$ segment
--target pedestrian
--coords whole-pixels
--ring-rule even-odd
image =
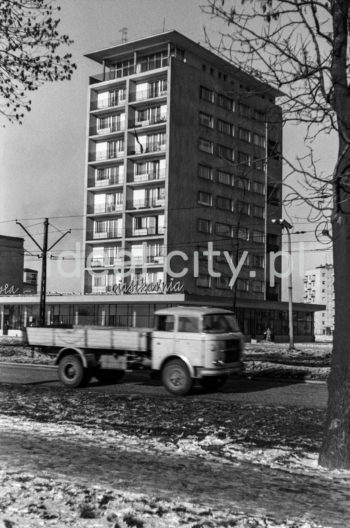
[[[265,340],[267,342],[271,342],[271,333],[272,335],[270,328],[266,328],[268,329],[264,332]]]

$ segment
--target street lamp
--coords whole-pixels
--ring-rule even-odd
[[[293,307],[292,284],[292,263],[291,240],[291,236],[290,231],[293,227],[289,222],[284,219],[272,219],[272,223],[281,225],[282,229],[285,228],[287,232],[288,242],[288,246],[289,260],[291,268],[288,277],[288,300],[289,322],[289,350],[294,350],[293,322]]]

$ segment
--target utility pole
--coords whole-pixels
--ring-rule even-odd
[[[20,226],[27,234],[39,249],[41,251],[42,265],[41,279],[40,298],[39,317],[39,321],[41,326],[45,326],[46,300],[47,267],[47,253],[56,245],[62,240],[62,238],[71,233],[70,229],[57,239],[55,243],[48,247],[48,237],[49,219],[45,217],[44,224],[44,229],[43,246],[41,247],[40,245],[34,238],[23,224],[16,220],[16,224],[20,225]]]

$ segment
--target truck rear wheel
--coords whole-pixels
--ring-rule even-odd
[[[175,395],[185,395],[189,393],[193,385],[193,381],[191,377],[187,367],[183,361],[174,359],[169,361],[164,367],[162,371],[162,382],[165,388],[171,393]]]
[[[102,383],[116,383],[122,379],[126,371],[122,370],[112,369],[95,369],[93,374],[96,379]]]
[[[216,390],[222,387],[225,383],[227,379],[227,375],[224,375],[220,376],[212,376],[214,377],[209,376],[199,379],[199,381],[203,388],[207,389],[208,390]]]
[[[59,363],[58,373],[60,379],[63,384],[69,387],[74,388],[81,386],[85,381],[85,370],[81,361],[77,355],[70,354],[72,355],[67,355],[62,358]]]

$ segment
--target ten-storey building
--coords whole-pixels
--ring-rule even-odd
[[[88,54],[87,57],[101,64],[101,73],[90,78],[87,178],[86,187],[86,254],[84,288],[85,293],[101,293],[112,291],[115,285],[126,287],[129,282],[154,285],[154,290],[170,281],[169,269],[165,265],[165,257],[175,250],[171,263],[172,270],[180,274],[174,280],[180,283],[183,291],[196,295],[233,297],[232,289],[228,285],[233,273],[227,262],[228,255],[236,267],[238,262],[244,262],[234,289],[239,298],[280,300],[280,282],[277,278],[273,287],[269,284],[268,253],[280,249],[280,227],[271,223],[271,218],[281,217],[281,193],[282,171],[281,153],[282,131],[281,112],[275,101],[278,91],[241,71],[223,59],[175,31],[171,31]],[[207,255],[208,242],[212,242],[215,257],[211,273]],[[130,273],[123,278],[121,268]]]

